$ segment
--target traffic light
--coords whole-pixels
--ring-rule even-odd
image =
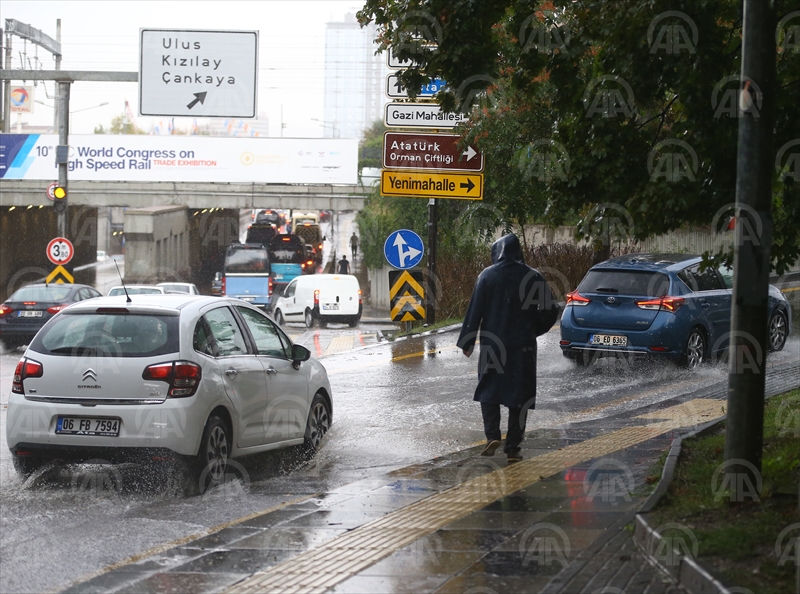
[[[67,192],[66,188],[61,186],[57,186],[53,189],[54,203],[54,208],[57,213],[62,213],[66,211],[66,204]]]

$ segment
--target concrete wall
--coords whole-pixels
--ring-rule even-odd
[[[190,278],[191,272],[189,253],[190,237],[190,228],[188,220],[188,209],[183,206],[155,206],[146,208],[126,210],[124,226],[125,240],[125,282],[130,283],[148,283],[172,280],[184,281]]]
[[[385,263],[382,269],[369,269],[368,273],[370,288],[369,306],[375,309],[390,311],[389,286],[389,280],[388,275],[390,271],[394,269]]]

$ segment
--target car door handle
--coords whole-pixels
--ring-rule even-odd
[[[235,377],[238,373],[238,372],[235,368],[229,367],[229,368],[225,370],[225,374],[229,377]]]
[[[277,370],[271,366],[266,369],[266,373],[269,375],[273,375],[277,374]]]
[[[702,304],[701,305],[704,310],[708,310],[711,306],[711,304],[707,302],[702,302]]]

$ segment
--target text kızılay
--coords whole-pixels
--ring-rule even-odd
[[[176,38],[165,37],[161,39],[163,48],[171,51],[161,55],[161,65],[170,68],[162,72],[161,79],[164,84],[206,84],[218,87],[224,84],[236,85],[235,77],[216,74],[223,60],[195,53],[191,55],[175,55],[182,50],[191,50],[198,51],[202,50],[202,44],[197,41],[180,41]]]

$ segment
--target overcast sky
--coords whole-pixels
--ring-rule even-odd
[[[280,135],[281,106],[283,108],[284,136],[323,136],[323,127],[310,118],[323,119],[323,89],[325,22],[342,20],[346,13],[355,13],[364,3],[337,0],[317,1],[292,0],[210,1],[61,1],[1,0],[0,19],[11,18],[39,29],[51,37],[56,38],[56,19],[62,19],[62,70],[91,70],[138,71],[139,28],[259,30],[258,112],[269,116],[271,137]],[[105,102],[110,104],[71,115],[71,132],[77,134],[91,133],[97,124],[108,126],[114,116],[122,114],[125,100],[129,101],[134,114],[138,114],[137,83],[109,83],[79,82],[72,85],[70,111],[91,108]],[[54,62],[51,53],[13,36],[13,69],[22,67],[21,54],[25,52],[32,68],[37,55],[43,69],[54,69]],[[37,103],[33,115],[23,114],[23,120],[37,126],[52,123],[53,109]],[[54,86],[52,82],[38,82],[34,99],[53,105]],[[137,124],[146,129],[159,118],[137,118]],[[176,125],[188,129],[192,120],[176,118]],[[12,132],[17,116],[12,114]]]

